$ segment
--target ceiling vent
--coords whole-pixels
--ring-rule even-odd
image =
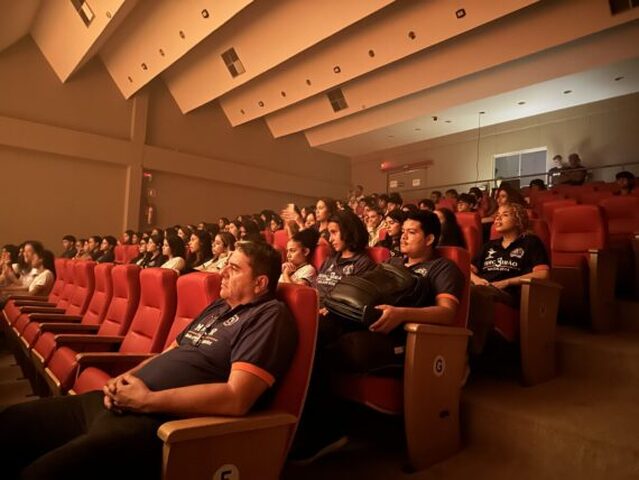
[[[234,48],[230,48],[228,51],[223,52],[221,56],[226,66],[233,78],[238,76],[245,72],[245,69]]]
[[[341,88],[337,88],[326,93],[329,100],[334,111],[335,112],[349,108],[342,91]]]
[[[89,25],[95,17],[95,15],[93,11],[87,2],[83,0],[71,0],[71,2],[86,26],[90,26]]]

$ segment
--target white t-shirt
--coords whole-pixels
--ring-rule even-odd
[[[290,275],[291,279],[294,283],[298,283],[300,280],[304,280],[307,285],[313,285],[317,274],[316,270],[313,265],[307,264],[300,267],[294,272]],[[283,275],[281,275],[279,281],[282,282],[284,281]]]
[[[163,264],[162,264],[160,268],[172,269],[178,273],[178,276],[185,267],[185,260],[181,257],[173,257],[167,261]]]
[[[35,271],[35,275],[29,285],[28,289],[30,294],[34,294],[37,293],[41,295],[47,295],[50,291],[53,285],[55,279],[53,274],[50,270],[46,269],[39,273],[36,269],[33,269],[30,275]]]

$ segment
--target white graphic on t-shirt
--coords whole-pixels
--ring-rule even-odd
[[[488,257],[487,255],[486,260],[491,260],[493,257],[497,252],[497,251],[491,248],[490,248],[487,253],[488,253]]]
[[[223,324],[226,327],[228,327],[232,325],[238,321],[239,320],[239,316],[237,315],[235,315],[230,318],[224,321]]]
[[[351,265],[346,265],[343,269],[343,274],[347,276],[352,274],[354,269],[354,267],[351,263]]]
[[[523,257],[525,252],[523,248],[515,248],[510,254],[511,257],[517,258],[521,258]]]
[[[423,277],[426,277],[428,273],[428,268],[426,267],[415,268],[414,273],[415,273]]]

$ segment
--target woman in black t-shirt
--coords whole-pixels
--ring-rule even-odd
[[[378,243],[377,246],[381,246],[386,248],[389,250],[392,257],[402,257],[402,254],[400,250],[400,244],[402,225],[406,217],[406,213],[398,209],[390,211],[386,216],[385,221],[387,234],[385,238]]]
[[[501,237],[485,244],[471,266],[471,288],[470,324],[475,336],[471,337],[471,352],[481,353],[488,333],[492,328],[494,320],[493,301],[505,303],[514,307],[518,307],[521,280],[529,278],[548,279],[550,270],[548,257],[542,242],[538,237],[528,232],[528,217],[524,207],[516,203],[506,203],[500,207],[495,217],[494,227]]]

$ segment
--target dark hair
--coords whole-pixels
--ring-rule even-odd
[[[51,271],[52,272],[54,277],[56,276],[55,263],[55,257],[53,253],[49,250],[44,250],[43,249],[41,258],[42,258],[44,268]]]
[[[303,248],[309,249],[309,254],[307,255],[307,259],[311,259],[313,256],[316,247],[320,237],[320,235],[318,231],[314,229],[306,229],[298,232],[291,237],[291,240],[297,242],[301,244]]]
[[[403,202],[401,195],[398,193],[394,192],[389,195],[388,199],[388,203],[392,203],[401,206]]]
[[[414,212],[415,212],[419,210],[419,208],[414,204],[406,204],[402,206],[402,209],[406,209],[403,211]]]
[[[204,225],[204,229],[209,232],[212,238],[219,233],[220,229],[218,224],[209,223],[205,223]]]
[[[339,227],[341,237],[345,244],[347,249],[354,253],[362,253],[368,244],[369,235],[363,223],[356,214],[350,211],[338,211],[329,218],[329,222],[337,223]]]
[[[254,241],[258,242],[263,240],[258,225],[254,221],[248,218],[241,222],[240,226],[244,228],[246,233],[244,238],[241,240]]]
[[[628,181],[629,186],[631,190],[634,188],[635,179],[635,175],[629,171],[621,171],[615,175],[615,179],[617,180],[622,179],[627,179]]]
[[[128,245],[132,243],[132,236],[133,236],[135,232],[133,230],[129,229],[124,231],[125,234],[128,235],[128,241],[124,243]]]
[[[175,234],[169,234],[165,239],[168,244],[172,256],[185,258],[185,245],[181,238]]]
[[[164,238],[163,235],[159,234],[151,234],[147,240],[147,244],[150,239],[154,243],[161,249],[163,242]]]
[[[401,224],[402,223],[406,220],[407,216],[407,212],[403,212],[402,210],[397,209],[391,211],[386,214],[385,218],[390,218],[395,221]],[[413,213],[415,212],[410,212]]]
[[[434,244],[438,246],[452,246],[466,248],[465,239],[456,218],[455,214],[450,210],[446,208],[436,209],[443,215],[445,220],[442,225],[440,221],[440,229],[439,240]]]
[[[377,213],[379,215],[383,217],[384,215],[384,211],[377,205],[373,205],[369,206],[369,211],[373,211]]]
[[[447,195],[449,194],[457,198],[459,194],[458,193],[456,189],[449,189],[444,193]]]
[[[321,201],[325,204],[328,211],[328,218],[329,218],[335,213],[339,211],[337,204],[337,203],[334,199],[326,197],[318,198],[318,202]]]
[[[424,205],[428,210],[432,211],[435,209],[435,205],[433,201],[429,199],[423,199],[418,202],[418,204],[419,206]]]
[[[218,220],[218,225],[220,220],[221,220],[224,225],[225,226],[229,224],[229,219],[226,217],[220,217]]]
[[[508,183],[501,183],[497,191],[497,195],[501,191],[505,191],[508,197],[508,203],[517,203],[524,206],[527,204],[521,192]]]
[[[476,197],[477,201],[480,201],[482,199],[483,195],[483,194],[482,190],[478,187],[471,187],[469,190],[469,194],[473,195]]]
[[[108,235],[104,237],[103,236],[103,240],[106,240],[108,244],[112,247],[115,247],[117,244],[117,240],[114,236]]]
[[[2,247],[2,248],[8,252],[10,257],[10,263],[13,264],[18,263],[18,259],[19,249],[16,245],[11,244],[7,244]]]
[[[96,244],[99,245],[101,243],[102,239],[103,238],[98,235],[93,235],[89,237],[89,239],[93,239]]]
[[[39,241],[32,240],[24,241],[23,248],[27,246],[25,245],[30,245],[34,251],[38,256],[42,257],[44,249],[43,244]]]
[[[75,236],[68,234],[63,236],[63,240],[69,241],[74,243],[74,245],[76,240]]]
[[[278,229],[283,229],[284,227],[284,223],[282,219],[278,214],[275,213],[271,216],[268,227],[270,228],[270,222],[276,222]]]
[[[412,220],[418,222],[425,236],[432,234],[434,238],[433,245],[434,247],[438,244],[441,233],[441,224],[436,214],[432,212],[422,210],[417,212],[411,212],[407,214],[405,220]]]
[[[223,231],[220,231],[216,236],[220,237],[221,240],[224,245],[229,251],[233,251],[235,247],[236,240],[235,238],[231,233]]]
[[[529,187],[537,186],[541,190],[546,190],[546,186],[543,180],[539,179],[534,179],[530,181]]]
[[[433,194],[438,196],[441,197],[442,195],[441,191],[437,190],[435,190],[431,192],[431,195],[433,195]]]
[[[378,200],[379,202],[380,200],[383,201],[388,202],[389,198],[389,196],[387,194],[383,193],[379,195]]]
[[[236,244],[236,249],[248,257],[254,278],[260,275],[266,275],[268,279],[268,293],[274,294],[277,288],[279,277],[281,273],[281,264],[282,258],[281,253],[265,242],[239,241]]]
[[[212,248],[212,241],[211,236],[209,232],[205,230],[196,230],[190,234],[196,236],[200,243],[200,250],[196,252],[194,258],[192,258],[192,267],[197,267],[208,261],[213,257]]]
[[[475,205],[476,200],[473,196],[467,193],[463,193],[459,195],[458,199],[458,203],[466,203],[472,206]]]

